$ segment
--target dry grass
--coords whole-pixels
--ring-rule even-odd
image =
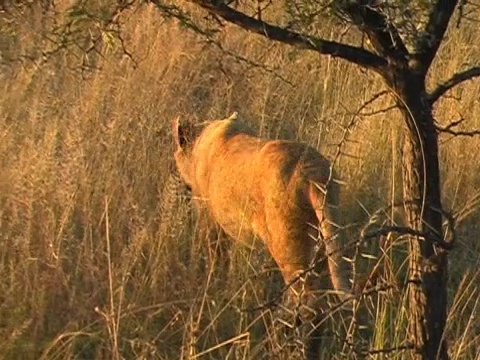
[[[0,350],[4,359],[261,359],[266,350],[275,355],[280,345],[272,333],[273,309],[248,312],[278,295],[281,288],[276,270],[264,250],[233,247],[229,268],[219,269],[209,265],[207,248],[197,233],[194,219],[176,226],[168,236],[160,232],[161,193],[171,165],[170,119],[182,113],[202,119],[223,117],[235,110],[267,136],[292,138],[305,141],[334,157],[347,125],[355,120],[337,165],[346,183],[343,201],[347,222],[362,224],[374,211],[395,201],[401,194],[400,154],[401,124],[396,110],[371,116],[357,116],[356,111],[382,88],[376,77],[347,64],[273,44],[232,29],[224,40],[227,48],[276,69],[271,73],[238,62],[170,22],[162,23],[153,9],[130,17],[128,42],[139,63],[136,69],[129,60],[110,53],[100,61],[101,68],[84,80],[68,69],[67,57],[38,69],[11,66],[5,70],[0,85]],[[447,332],[452,359],[474,359],[480,346],[479,305],[479,281],[478,206],[480,179],[476,164],[480,154],[480,138],[452,139],[447,136],[441,138],[444,204],[459,213],[459,240],[451,258],[451,307]],[[362,266],[370,270],[380,261],[386,278],[400,277],[396,289],[369,300],[372,347],[400,346],[407,339],[401,274],[405,273],[404,249],[399,238],[390,244],[387,238],[381,252],[378,244],[369,244],[369,250],[381,259],[366,261]],[[464,116],[469,126],[478,128],[480,81],[475,81],[453,91],[456,98],[445,99],[438,105],[438,119],[442,123]],[[448,40],[432,73],[435,82],[452,74],[465,60],[479,58],[480,49],[471,45],[469,28]],[[378,110],[390,106],[389,98],[381,98],[365,111]],[[326,355],[339,348],[339,340],[330,333]],[[180,218],[188,212],[185,206],[170,210]],[[387,212],[391,222],[402,221],[399,213]],[[401,353],[378,358],[403,358]],[[285,352],[270,358],[289,358]]]

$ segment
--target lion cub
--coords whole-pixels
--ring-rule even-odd
[[[176,146],[175,157],[177,168],[185,182],[190,186],[197,200],[197,206],[207,209],[212,217],[228,235],[240,241],[248,240],[255,236],[263,240],[280,269],[285,282],[298,291],[298,278],[306,273],[316,261],[328,256],[328,262],[318,262],[329,272],[332,285],[339,295],[350,293],[349,265],[342,257],[343,245],[337,235],[335,212],[338,195],[338,186],[333,180],[330,163],[315,149],[297,142],[259,138],[249,127],[237,120],[236,113],[226,119],[210,121],[197,125],[181,123],[179,117],[173,121],[173,133]],[[318,285],[314,279],[303,284],[313,293]]]

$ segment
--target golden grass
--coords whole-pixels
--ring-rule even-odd
[[[235,110],[268,137],[287,137],[306,141],[333,157],[345,132],[345,126],[355,120],[357,125],[349,132],[337,165],[346,183],[343,204],[348,222],[363,223],[371,213],[401,197],[401,121],[395,110],[370,116],[358,116],[355,111],[382,88],[378,78],[349,64],[273,44],[230,27],[224,41],[225,47],[276,70],[269,72],[240,63],[170,22],[163,23],[153,7],[129,18],[127,41],[139,62],[136,69],[129,60],[110,53],[99,62],[102,68],[83,80],[68,69],[65,57],[39,68],[8,67],[0,87],[0,353],[6,359],[257,359],[267,350],[275,355],[282,345],[270,330],[275,316],[272,308],[248,312],[278,295],[282,286],[271,260],[264,250],[233,247],[229,269],[216,269],[209,265],[207,248],[196,234],[195,220],[176,227],[171,234],[160,236],[161,193],[171,164],[170,120],[180,114],[202,119],[223,117]],[[479,326],[474,319],[479,316],[479,280],[478,209],[480,140],[441,137],[444,205],[460,212],[459,239],[451,257],[451,306],[447,335],[452,359],[474,359],[480,345]],[[372,347],[399,346],[406,340],[401,278],[395,290],[371,299],[367,306],[373,324]],[[438,105],[438,119],[442,125],[463,116],[470,127],[478,127],[480,81],[474,81],[452,91],[458,99],[445,99]],[[452,75],[466,60],[478,58],[480,50],[471,45],[469,28],[448,40],[432,72],[433,83]],[[401,258],[405,248],[398,241],[386,250],[381,260],[385,267],[385,276],[400,276],[405,270]],[[364,112],[386,108],[391,104],[389,98],[381,98]],[[331,354],[340,341],[330,333],[324,354]],[[367,247],[380,257],[379,246],[374,242]],[[188,211],[185,207],[170,210],[180,217]],[[362,266],[371,270],[378,260],[371,260]],[[401,215],[391,212],[391,221],[401,221]],[[403,357],[403,353],[381,357],[390,359]],[[270,358],[289,358],[288,352]]]

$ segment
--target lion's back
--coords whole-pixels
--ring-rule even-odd
[[[246,224],[250,224],[253,232],[264,232],[266,212],[273,213],[272,208],[284,209],[278,215],[286,211],[295,218],[301,218],[313,221],[314,212],[309,199],[309,188],[312,181],[322,186],[328,181],[330,168],[329,162],[314,149],[303,144],[291,141],[263,139],[252,135],[241,123],[233,124],[216,124],[204,134],[204,145],[208,141],[208,146],[204,147],[205,155],[198,164],[198,182],[202,191],[200,195],[205,197],[217,221],[231,234],[246,230]]]
[[[327,183],[330,177],[330,162],[315,149],[302,143],[282,140],[268,141],[262,148],[260,152],[259,167],[259,172],[263,174],[273,174],[281,183],[294,185],[294,184],[314,182],[323,185]]]
[[[211,192],[225,192],[224,196],[230,198],[234,195],[256,197],[254,193],[259,191],[262,183],[267,184],[271,191],[280,192],[283,188],[308,185],[311,181],[323,186],[330,180],[330,162],[314,148],[298,142],[283,140],[269,140],[255,136],[251,129],[246,125],[238,121],[222,121],[214,123],[206,129],[199,144],[200,149],[197,159],[198,181],[203,183],[202,189]]]

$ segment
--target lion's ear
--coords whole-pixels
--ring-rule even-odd
[[[238,118],[238,111],[237,113],[236,111],[232,113],[228,118],[228,120],[237,120]]]
[[[176,145],[180,148],[185,148],[189,144],[193,142],[194,133],[192,124],[186,123],[181,124],[180,117],[173,120],[172,125],[173,134]]]

